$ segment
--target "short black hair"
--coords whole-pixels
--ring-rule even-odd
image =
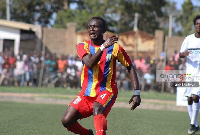
[[[92,17],[92,19],[90,21],[94,19],[101,20],[103,22],[103,26],[106,32],[107,28],[107,24],[105,20],[101,17]]]
[[[200,15],[198,15],[194,18],[193,22],[195,26],[196,23],[196,20],[199,19],[200,19]]]

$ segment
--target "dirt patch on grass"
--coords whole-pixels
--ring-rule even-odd
[[[59,104],[68,105],[72,100],[75,96],[73,95],[69,95],[47,94],[43,94],[25,93],[18,93],[4,92],[0,92],[0,101],[6,101],[31,103],[35,103],[52,104]],[[183,106],[176,106],[176,102],[174,101],[163,100],[149,99],[142,99],[142,102],[138,109],[146,109],[163,110],[182,111],[188,112],[187,111],[187,107]],[[127,99],[127,103],[125,102],[119,102],[117,101],[114,106],[114,107],[119,108],[130,108],[131,106],[128,102],[129,99]],[[63,99],[59,98],[55,98],[56,96],[63,97]],[[53,97],[54,98],[49,98],[49,97]]]

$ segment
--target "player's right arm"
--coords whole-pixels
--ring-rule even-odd
[[[179,58],[184,58],[188,56],[191,51],[192,50],[188,51],[188,38],[186,37],[183,42],[181,46],[181,48],[179,54]]]
[[[192,51],[188,51],[188,50],[184,52],[180,52],[179,55],[180,58],[184,58],[189,55],[189,53]]]
[[[106,47],[107,48],[109,47],[118,41],[118,38],[116,36],[112,36],[106,40],[101,46],[103,46],[104,49],[103,48],[103,50],[99,49],[94,55],[89,54],[85,54],[82,58],[83,63],[90,69],[94,67],[99,61],[102,55],[103,51]]]

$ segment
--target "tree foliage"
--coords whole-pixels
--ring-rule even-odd
[[[181,36],[185,36],[187,35],[195,32],[194,27],[193,20],[197,14],[198,16],[199,14],[200,7],[194,5],[191,0],[185,0],[183,4],[182,3],[182,7],[181,14],[180,15],[176,17],[176,22],[181,24],[181,28],[182,28],[177,34]]]
[[[52,21],[54,18],[55,13],[59,12],[58,11],[66,8],[68,4],[66,0],[10,0],[10,20],[19,21],[32,24],[39,24],[43,26],[50,26],[52,25]],[[0,4],[0,16],[2,19],[6,19],[6,4],[6,0],[5,0],[1,2],[4,3],[5,3],[5,5]]]
[[[87,29],[88,21],[94,16],[98,16],[102,17],[107,21],[108,25],[108,30],[116,33],[120,33],[133,30],[134,24],[135,13],[139,13],[138,24],[138,29],[150,33],[154,34],[156,29],[163,29],[166,35],[168,33],[169,21],[169,14],[177,12],[177,10],[174,2],[171,2],[167,0],[113,0],[115,1],[107,0],[10,0],[10,6],[11,20],[23,22],[33,24],[39,24],[42,26],[46,26],[58,28],[67,28],[66,23],[71,22],[77,23],[77,30],[82,30]],[[186,35],[189,33],[193,32],[193,25],[192,21],[195,15],[199,14],[199,7],[193,5],[191,0],[186,0],[182,6],[181,14],[175,16],[176,20],[176,24],[180,31],[176,32],[180,35]],[[6,0],[2,0],[0,3],[0,19],[6,19]]]
[[[108,26],[109,31],[117,32],[117,33],[134,30],[133,29],[134,13],[139,13],[138,27],[139,29],[150,33],[154,33],[155,29],[159,29],[159,23],[158,18],[162,18],[164,15],[164,13],[162,9],[166,4],[166,0],[161,0],[157,1],[153,0],[117,0],[113,1],[107,0],[100,0],[102,1],[96,0],[85,0],[80,2],[83,2],[76,7],[78,8],[72,9],[66,9],[68,10],[58,12],[56,20],[54,27],[66,27],[65,24],[72,21],[77,23],[78,30],[87,29],[87,25],[89,20],[93,16],[100,16],[104,18],[108,23],[109,28]]]

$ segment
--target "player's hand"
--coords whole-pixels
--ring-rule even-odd
[[[141,101],[140,95],[133,95],[130,100],[129,103],[129,105],[132,101],[133,103],[133,104],[131,108],[132,111],[138,106],[140,105]]]
[[[186,56],[188,56],[191,51],[192,50],[188,51],[188,50],[183,54]]]
[[[115,42],[116,44],[118,40],[118,36],[117,38],[114,34],[113,36],[109,37],[103,44],[105,48],[107,48],[114,44]]]

